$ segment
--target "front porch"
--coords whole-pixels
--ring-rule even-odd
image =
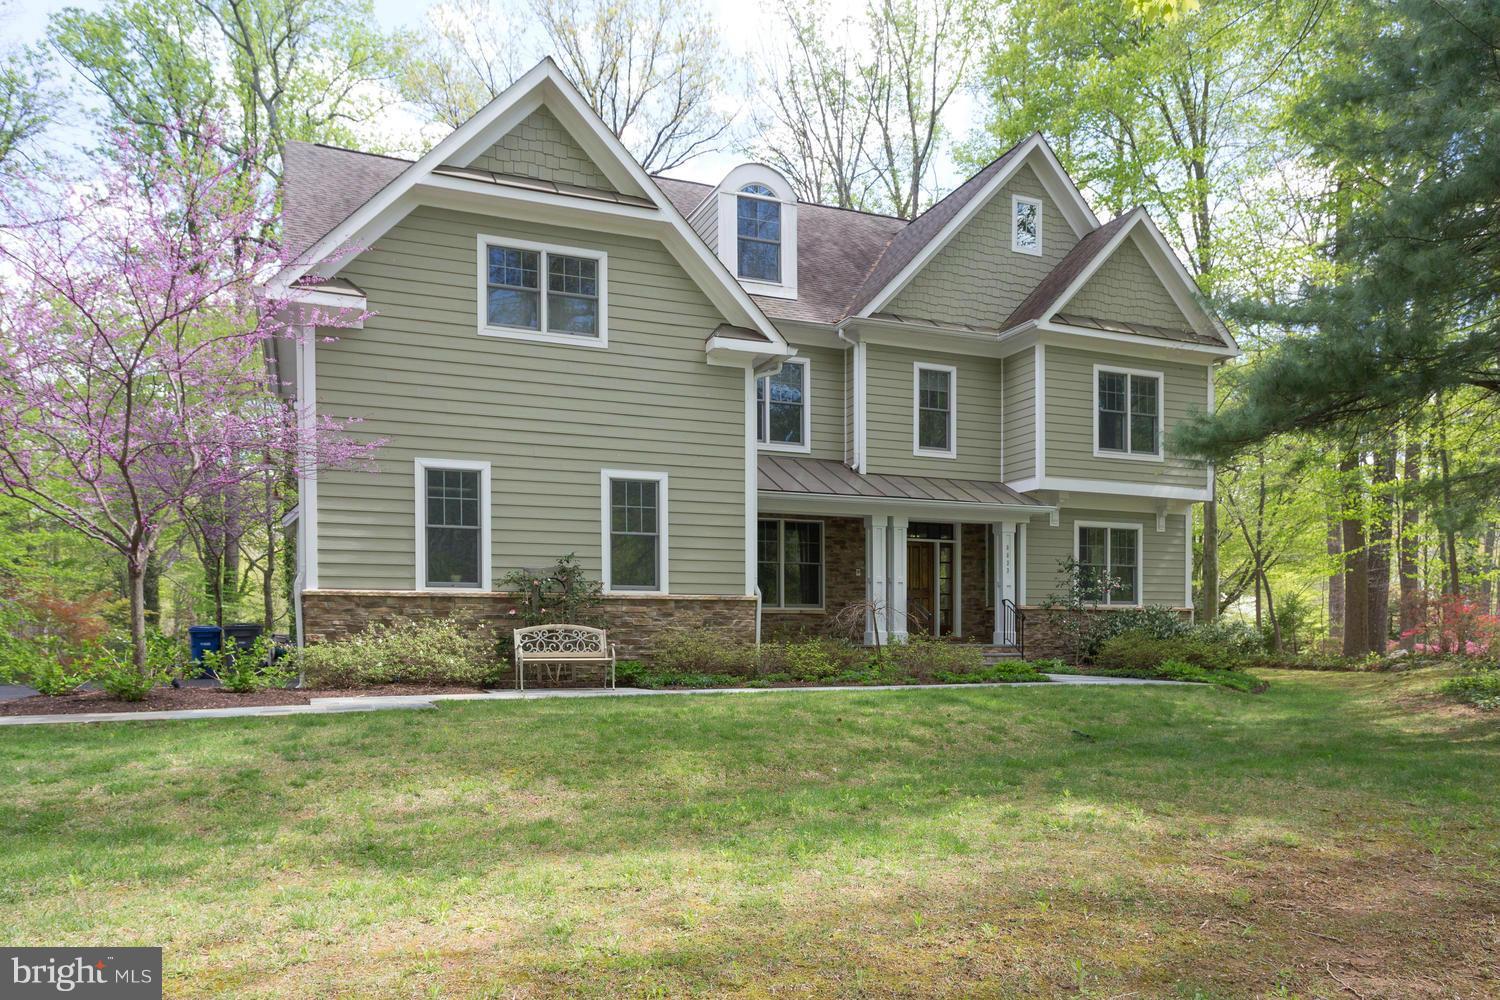
[[[992,657],[1019,653],[1022,626],[1018,607],[1025,594],[1024,550],[1028,520],[1051,509],[1000,484],[919,477],[860,475],[835,461],[764,455],[760,469],[758,552],[762,635],[835,634],[871,645],[921,636],[971,642],[987,646]]]

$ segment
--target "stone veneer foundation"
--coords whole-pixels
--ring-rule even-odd
[[[514,624],[515,595],[506,592],[452,593],[418,591],[318,590],[303,592],[303,630],[308,643],[337,640],[357,634],[373,623],[468,614],[494,625],[501,636]],[[617,646],[620,659],[648,656],[656,640],[674,628],[717,633],[730,642],[754,642],[756,599],[752,596],[634,595],[604,597],[603,616],[611,639]]]

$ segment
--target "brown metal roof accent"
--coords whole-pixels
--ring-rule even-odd
[[[1008,329],[1026,322],[1041,319],[1062,303],[1057,301],[1073,282],[1096,258],[1113,237],[1132,220],[1141,209],[1136,208],[1097,228],[1084,236],[1024,299],[1002,325],[1002,329]]]
[[[339,277],[298,281],[295,286],[299,290],[312,291],[335,295],[341,295],[353,297],[364,297],[366,293],[350,280]]]
[[[1058,313],[1054,315],[1057,322],[1073,326],[1185,343],[1201,344],[1221,347],[1225,345],[1218,338],[1206,336],[1192,330],[1179,330],[1144,324],[1101,319],[1074,314]]]
[[[861,475],[839,461],[775,454],[762,454],[758,460],[758,490],[765,492],[873,499],[949,502],[957,505],[972,504],[1018,506],[1045,508],[1043,504],[998,482],[930,477],[876,474]]]
[[[718,326],[709,334],[707,340],[711,340],[715,338],[724,338],[759,343],[771,343],[770,339],[760,331],[725,323]]]

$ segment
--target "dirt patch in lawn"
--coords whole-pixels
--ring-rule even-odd
[[[159,688],[140,701],[126,701],[114,698],[101,690],[58,696],[39,695],[0,704],[0,716],[135,712],[308,704],[312,698],[478,693],[480,688],[447,686],[390,685],[376,688],[338,689],[275,689],[252,693],[235,693],[216,688]]]

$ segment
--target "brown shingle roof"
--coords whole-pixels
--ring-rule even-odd
[[[861,475],[839,461],[769,454],[758,456],[758,489],[765,492],[872,499],[907,500],[951,503],[1020,506],[1041,508],[1045,505],[998,482],[929,477],[874,474]]]
[[[1026,322],[1044,317],[1060,303],[1056,301],[1099,254],[1116,234],[1130,222],[1141,209],[1137,208],[1097,228],[1084,236],[1042,280],[1001,325],[1004,330]]]
[[[289,141],[286,147],[283,164],[284,190],[283,247],[290,258],[298,257],[410,166],[412,161],[317,144]]]

